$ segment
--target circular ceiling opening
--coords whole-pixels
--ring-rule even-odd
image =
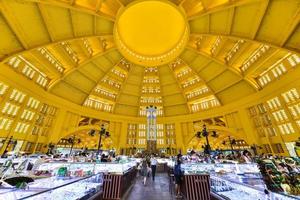
[[[137,64],[147,66],[156,66],[168,63],[176,58],[183,50],[188,40],[189,32],[186,18],[184,12],[180,10],[177,6],[167,1],[151,0],[141,1],[135,2],[120,10],[118,14],[114,29],[114,36],[118,48],[124,57],[130,61]]]

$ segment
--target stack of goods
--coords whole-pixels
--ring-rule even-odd
[[[78,169],[76,170],[71,172],[71,176],[72,175],[76,177],[83,177],[88,176],[93,174],[92,171],[88,170],[87,171],[82,169]]]
[[[259,160],[257,161],[265,183],[268,189],[274,192],[283,192],[287,194],[295,195],[299,195],[300,193],[300,167],[296,161],[290,158],[286,159],[267,159]]]
[[[35,170],[34,173],[35,176],[45,176],[50,177],[51,176],[51,172],[47,170]]]
[[[57,176],[60,177],[65,177],[69,176],[69,174],[67,168],[68,167],[61,167],[58,169]]]

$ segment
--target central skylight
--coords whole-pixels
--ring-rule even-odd
[[[175,5],[169,2],[157,1],[140,1],[128,5],[128,6],[120,10],[117,19],[115,26],[115,39],[119,49],[126,59],[134,63],[147,66],[155,66],[167,63],[173,60],[181,53],[185,46],[188,38],[189,32],[184,13]]]

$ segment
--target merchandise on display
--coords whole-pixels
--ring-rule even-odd
[[[287,194],[294,195],[299,195],[300,193],[300,176],[299,174],[300,170],[299,159],[285,158],[283,159],[266,159],[258,160],[259,169],[260,169],[264,181],[269,190],[276,192],[283,192]]]
[[[136,166],[136,161],[129,161],[125,163],[113,163],[115,162],[107,163],[70,163],[56,162],[44,163],[38,166],[35,173],[48,172],[48,173],[55,172],[55,170],[60,168],[62,167],[66,167],[69,171],[73,171],[74,172],[79,170],[83,170],[86,173],[92,173],[90,172],[97,173],[101,173],[99,172],[118,174],[123,174],[130,170],[131,168]]]
[[[282,193],[277,193],[270,191],[266,190],[266,187],[259,169],[256,163],[242,164],[216,163],[218,164],[191,163],[186,163],[181,165],[185,175],[189,175],[210,174],[212,192],[217,193],[219,196],[226,197],[233,200],[255,200],[287,200],[300,199],[300,198],[295,196],[289,195]]]
[[[79,199],[87,199],[93,195],[102,191],[103,179],[103,174],[97,174],[92,176],[84,177],[70,177],[64,178],[58,177],[54,177],[39,179],[35,180],[33,183],[29,183],[25,189],[18,189],[14,188],[8,189],[0,189],[0,199],[10,200],[21,199],[25,198],[37,200],[46,199],[64,200]]]

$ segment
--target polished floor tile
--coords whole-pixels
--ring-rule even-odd
[[[145,187],[142,181],[142,177],[137,177],[135,183],[126,196],[125,194],[124,200],[171,200],[176,198],[170,194],[169,189],[169,179],[167,174],[165,173],[163,174],[161,173],[156,175],[155,181],[152,181],[152,177],[147,179],[147,183]]]

